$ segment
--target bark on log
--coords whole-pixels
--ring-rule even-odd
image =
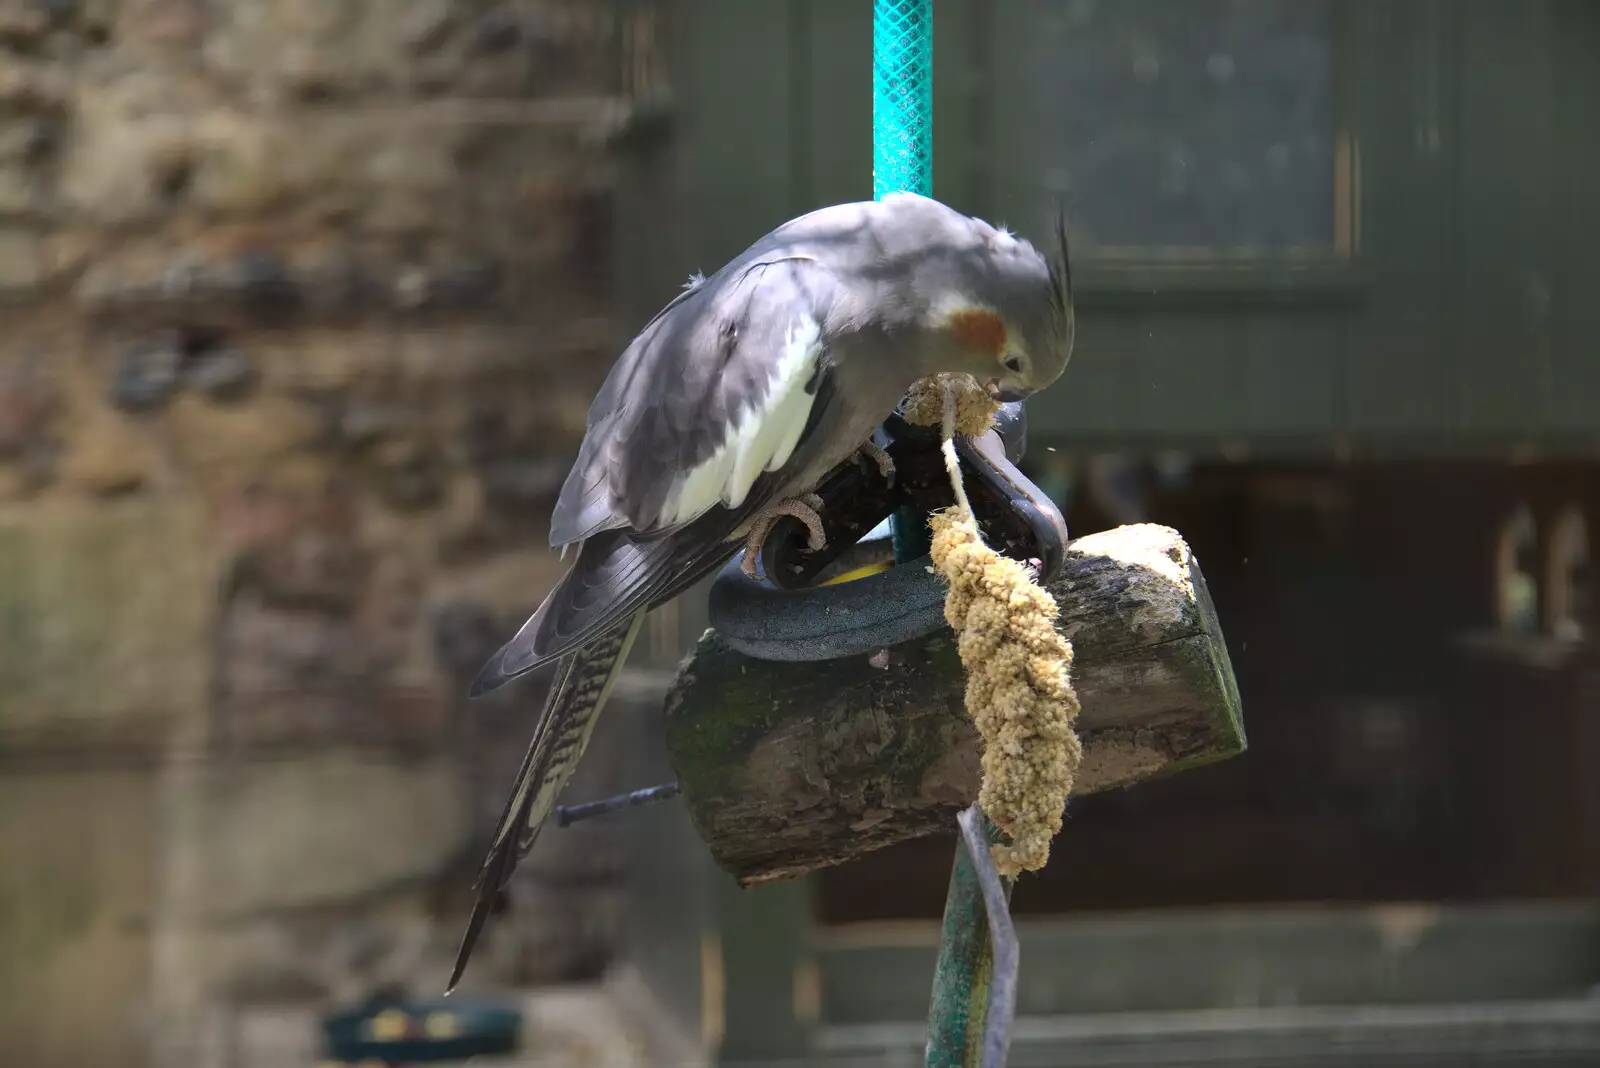
[[[963,706],[965,678],[949,629],[890,649],[887,667],[876,667],[867,655],[812,664],[759,661],[735,652],[709,630],[682,668],[667,698],[667,744],[688,810],[717,863],[745,885],[788,878],[854,858],[898,841],[952,827],[955,814],[977,796],[979,740]],[[1144,523],[1074,540],[1062,578],[1050,587],[1061,608],[1060,627],[1075,645],[1073,680],[1083,708],[1077,726],[1085,751],[1074,795],[1111,789],[1234,755],[1245,748],[1238,693],[1218,621],[1197,562],[1178,532]]]

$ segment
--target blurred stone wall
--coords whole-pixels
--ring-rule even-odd
[[[469,708],[458,698],[477,663],[534,606],[560,565],[545,547],[545,519],[581,434],[587,404],[624,334],[611,284],[617,163],[641,110],[661,93],[653,0],[0,0],[0,947],[0,1026],[9,1062],[43,1065],[199,1064],[213,1058],[231,1001],[348,995],[382,968],[432,984],[465,919],[465,889],[534,715],[538,684]],[[613,931],[615,852],[553,843],[520,892],[529,901],[477,970],[480,981],[531,981],[595,969]],[[587,776],[598,791],[613,768],[603,731]]]

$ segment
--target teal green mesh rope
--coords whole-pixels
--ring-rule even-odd
[[[933,127],[932,68],[933,28],[932,0],[875,0],[873,55],[873,174],[875,199],[899,190],[932,196]]]
[[[933,131],[932,66],[933,32],[932,0],[875,0],[873,30],[873,174],[875,199],[896,192],[911,192],[932,196]],[[929,552],[927,516],[900,507],[892,517],[891,530],[897,560],[903,562]]]

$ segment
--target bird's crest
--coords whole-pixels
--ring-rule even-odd
[[[1076,327],[1070,253],[1064,208],[1058,203],[1055,221],[1055,237],[1054,246],[1046,257],[1051,287],[1051,316],[1060,342],[1069,357],[1075,340]]]
[[[1052,289],[1054,311],[1064,324],[1071,322],[1073,313],[1073,287],[1071,273],[1070,255],[1064,209],[1058,206],[1055,222],[1055,243],[1047,260]]]

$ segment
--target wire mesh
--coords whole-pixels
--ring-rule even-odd
[[[873,119],[874,154],[873,173],[875,198],[899,191],[932,195],[933,129],[932,66],[933,28],[932,0],[877,0],[874,10]]]

